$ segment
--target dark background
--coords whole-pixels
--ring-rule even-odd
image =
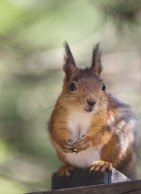
[[[103,52],[103,62],[104,70],[102,77],[106,85],[107,89],[131,105],[137,114],[139,126],[141,126],[141,104],[140,100],[141,92],[141,0],[135,0],[73,0],[69,1],[65,0],[1,0],[0,5],[0,193],[20,193],[50,189],[52,173],[58,169],[61,165],[51,144],[46,129],[46,122],[49,118],[55,102],[62,88],[63,73],[62,69],[64,52],[63,46],[65,39],[69,43],[77,63],[81,67],[87,67],[91,62],[91,56],[93,45],[100,41]],[[138,178],[141,178],[141,156],[140,152],[141,146],[141,134],[139,130],[138,134],[137,163],[137,170]]]

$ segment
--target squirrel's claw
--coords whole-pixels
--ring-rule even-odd
[[[70,176],[72,171],[73,171],[74,167],[70,165],[66,165],[62,167],[61,167],[58,172],[59,177],[65,176],[68,177]]]
[[[86,136],[84,137],[83,135],[82,139],[81,139],[77,141],[73,144],[73,150],[77,153],[84,150],[88,149],[90,146],[88,138]]]
[[[68,141],[64,142],[63,141],[62,147],[62,151],[66,153],[71,153],[75,152],[73,149],[73,145],[72,140],[69,139]]]
[[[77,151],[72,147],[68,148],[70,149],[66,148],[68,149],[64,149],[64,152],[67,153],[73,153]]]
[[[107,170],[105,169],[107,169],[111,170],[112,168],[112,163],[110,162],[108,162],[100,160],[95,162],[94,162],[91,167],[90,169],[90,173],[94,172],[97,171],[95,172],[99,171],[103,173]]]
[[[63,152],[68,153],[76,153],[76,154],[81,151],[88,149],[90,146],[89,139],[88,137],[83,135],[82,138],[73,143],[72,140],[69,139],[68,141],[62,143],[62,148]]]

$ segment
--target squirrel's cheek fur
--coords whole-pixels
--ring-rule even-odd
[[[99,47],[97,44],[93,52],[92,63],[91,68],[79,69],[76,65],[68,44],[65,45],[66,52],[64,69],[65,75],[63,90],[56,103],[54,110],[53,110],[49,124],[49,132],[51,140],[56,150],[61,161],[70,167],[90,167],[93,163],[93,168],[97,165],[105,164],[109,166],[109,168],[114,167],[130,178],[134,178],[135,176],[136,152],[135,154],[137,128],[136,127],[136,116],[129,105],[128,105],[102,89],[103,83],[99,76],[102,70],[101,56],[101,52],[99,52]],[[74,83],[72,90],[70,87],[70,83]],[[101,169],[106,169],[105,167]]]

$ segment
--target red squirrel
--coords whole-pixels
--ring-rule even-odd
[[[69,45],[65,42],[65,63],[63,68],[65,75],[63,85],[63,89],[57,101],[49,122],[49,133],[52,143],[55,148],[60,159],[64,164],[64,166],[60,168],[58,172],[59,176],[71,176],[71,171],[75,168],[81,168],[90,167],[90,172],[99,171],[103,172],[107,169],[115,168],[128,177],[134,180],[135,176],[136,152],[135,154],[136,140],[136,125],[137,123],[135,114],[129,105],[123,102],[107,91],[105,85],[100,77],[100,75],[103,69],[101,59],[101,53],[98,42],[93,50],[92,59],[92,63],[89,68],[81,69],[77,67],[71,51]]]

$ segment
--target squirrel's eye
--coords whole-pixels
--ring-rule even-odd
[[[103,83],[102,88],[102,90],[105,91],[106,87]]]
[[[73,91],[77,89],[75,84],[73,83],[71,83],[70,88],[71,91]]]

